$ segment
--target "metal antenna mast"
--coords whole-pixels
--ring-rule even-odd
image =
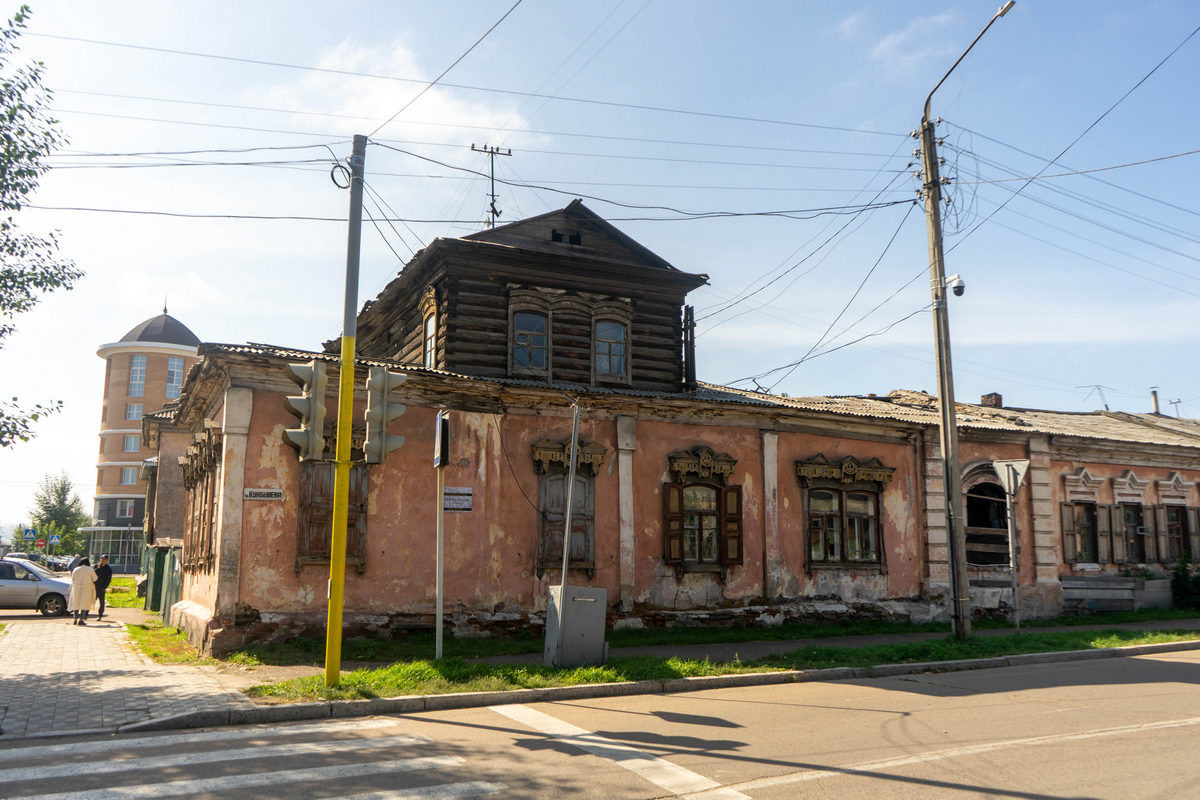
[[[497,195],[495,191],[495,156],[512,156],[512,150],[486,146],[478,147],[472,143],[470,150],[489,155],[490,167],[490,191],[489,195],[490,200],[488,214],[488,228],[494,228],[496,219],[503,213],[496,206]]]

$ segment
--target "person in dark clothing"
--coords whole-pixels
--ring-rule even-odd
[[[96,620],[102,619],[106,606],[106,591],[112,580],[112,569],[109,565],[109,560],[107,555],[101,555],[99,559],[98,565],[95,570],[96,574],[95,589],[99,604],[99,612]]]

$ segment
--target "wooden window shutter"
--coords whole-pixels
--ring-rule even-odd
[[[298,556],[329,558],[332,527],[333,464],[321,462],[302,463],[298,517]]]
[[[1127,559],[1127,539],[1122,508],[1118,505],[1097,506],[1097,514],[1111,519],[1112,557],[1113,563],[1125,563]]]
[[[1063,553],[1063,560],[1067,563],[1074,563],[1077,559],[1077,546],[1075,526],[1075,511],[1072,503],[1063,503],[1061,509]]]
[[[353,465],[350,473],[347,530],[347,558],[365,559],[367,552],[367,513],[368,471],[364,464]]]
[[[1182,546],[1188,547],[1187,554],[1190,561],[1195,561],[1200,555],[1200,508],[1192,507],[1188,507],[1186,512],[1187,528],[1186,536]]]
[[[1143,528],[1147,533],[1138,535],[1143,537],[1146,562],[1154,562],[1159,560],[1158,555],[1159,550],[1156,521],[1156,507],[1148,507],[1142,506],[1142,515]]]
[[[1171,550],[1168,540],[1168,535],[1166,513],[1166,507],[1162,505],[1152,507],[1153,512],[1152,516],[1155,522],[1156,537],[1154,537],[1157,547],[1158,560],[1165,563],[1171,556]]]
[[[673,565],[683,565],[684,539],[683,486],[673,483],[663,483],[664,519],[663,528],[664,562]]]
[[[742,510],[742,489],[740,485],[723,487],[721,501],[721,520],[722,528],[721,557],[720,562],[724,565],[741,565],[743,561]]]
[[[1104,506],[1096,506],[1095,516],[1096,532],[1098,544],[1098,562],[1103,563],[1113,563],[1113,556],[1112,533],[1108,508]]]

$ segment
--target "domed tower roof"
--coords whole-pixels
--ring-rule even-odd
[[[136,326],[121,338],[120,342],[138,342],[172,344],[190,347],[197,347],[201,340],[189,329],[175,318],[167,314],[164,309],[163,314],[149,319]]]

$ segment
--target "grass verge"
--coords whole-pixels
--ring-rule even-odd
[[[106,593],[106,606],[117,608],[144,608],[145,599],[137,595],[134,577],[114,577]]]
[[[378,669],[362,669],[343,674],[340,687],[324,687],[322,675],[251,687],[246,693],[268,703],[368,698],[478,691],[489,691],[732,674],[778,670],[869,666],[887,664],[982,658],[1016,654],[1105,648],[1196,639],[1200,631],[1147,632],[1112,629],[1099,631],[1069,631],[1001,636],[976,636],[960,642],[950,638],[865,647],[814,646],[748,663],[737,660],[728,663],[652,657],[612,658],[605,666],[558,670],[536,665],[502,665],[467,662],[461,658],[402,662]]]
[[[156,662],[170,664],[217,664],[216,660],[200,656],[196,648],[189,643],[184,632],[176,628],[166,627],[156,621],[137,624],[127,624],[126,628],[135,645]]]
[[[910,623],[864,620],[850,620],[822,623],[789,622],[775,627],[704,627],[607,631],[606,640],[612,648],[658,645],[681,645],[822,638],[855,635],[876,635],[951,631],[947,623]],[[435,648],[433,632],[412,632],[392,640],[347,639],[343,644],[342,661],[376,663],[429,659]],[[246,647],[229,656],[228,660],[243,666],[321,664],[324,659],[324,640],[297,637],[285,643]],[[542,652],[544,641],[540,634],[527,633],[519,636],[489,638],[445,639],[443,652],[446,657],[469,659]],[[1195,618],[1200,628],[1200,615],[1195,611],[1147,610],[1060,618],[1025,623],[1039,627],[1060,627]],[[979,629],[1011,629],[1011,622],[978,620],[972,624]]]

